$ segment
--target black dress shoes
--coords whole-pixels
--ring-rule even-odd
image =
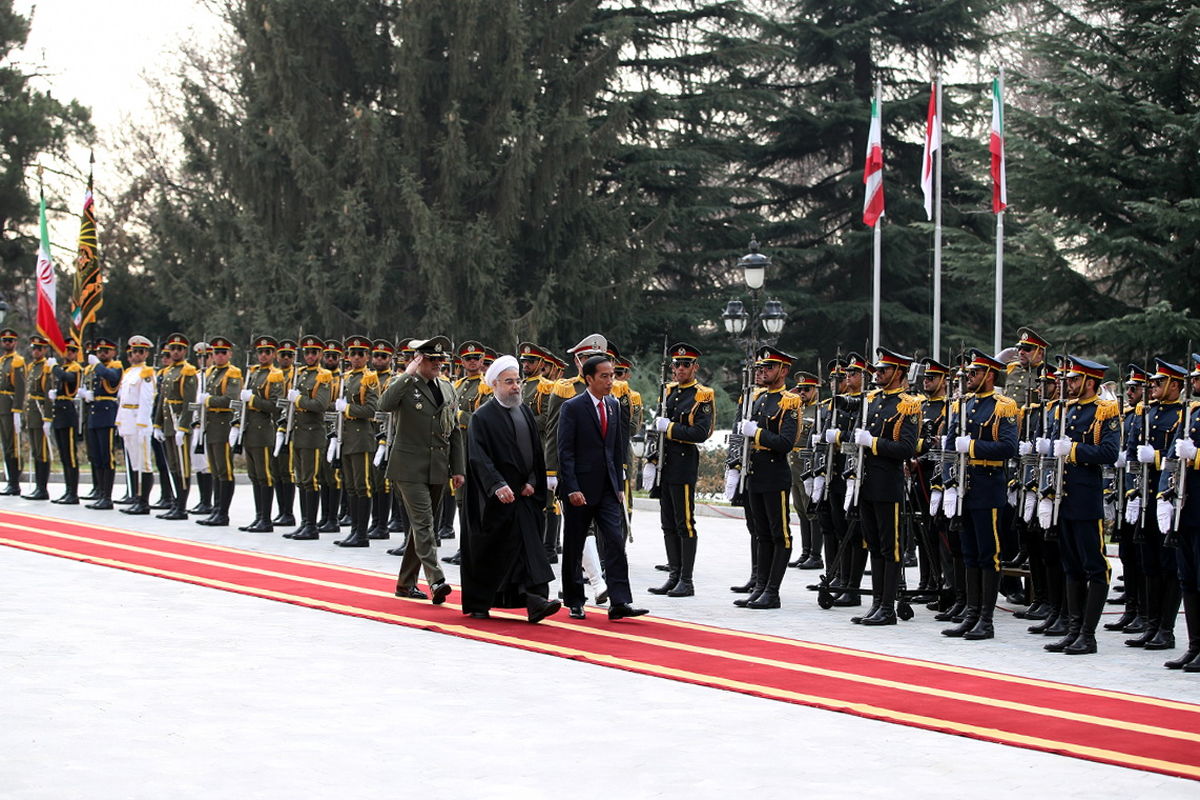
[[[573,606],[569,607],[569,617],[572,619],[576,619],[581,620],[586,618],[586,614],[582,605],[578,606]]]
[[[398,597],[409,599],[423,600],[428,599],[428,595],[414,586],[407,588],[396,587],[395,596]]]
[[[388,555],[397,556],[403,556],[406,548],[406,544],[402,544],[395,548],[388,549],[386,552]]]
[[[608,612],[609,621],[640,616],[648,614],[648,610],[633,607],[627,603],[616,603],[611,606]]]
[[[431,602],[436,605],[444,603],[446,599],[451,593],[452,589],[445,581],[439,581],[431,586],[432,597]]]
[[[469,612],[468,616],[473,619],[490,619],[490,613],[485,610],[483,611],[475,611]]]
[[[528,611],[527,618],[530,623],[537,623],[546,618],[558,612],[563,607],[559,600],[545,601],[540,598],[536,598],[537,602],[530,602],[527,607]]]

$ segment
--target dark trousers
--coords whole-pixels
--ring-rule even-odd
[[[660,520],[664,536],[673,534],[685,539],[695,538],[696,534],[694,515],[694,485],[682,483],[661,484],[660,505]]]
[[[96,468],[113,470],[116,466],[114,444],[116,436],[116,431],[115,427],[104,427],[88,428],[86,432],[89,457]]]
[[[763,492],[748,492],[747,514],[753,518],[752,526],[755,536],[757,556],[756,581],[756,590],[766,590],[778,592],[786,569],[792,546],[792,533],[790,523],[789,490]]]
[[[869,551],[873,555],[886,561],[898,563],[902,560],[903,554],[900,544],[900,518],[901,504],[897,502],[864,501],[859,502],[859,511],[863,534]]]
[[[1178,533],[1179,544],[1177,552],[1178,571],[1181,589],[1186,592],[1193,592],[1200,591],[1200,527],[1181,527]]]
[[[562,499],[564,537],[562,578],[563,586],[563,602],[568,606],[581,606],[585,599],[581,560],[585,539],[593,522],[599,548],[611,603],[626,604],[632,601],[622,522],[624,510],[615,492],[606,486],[598,500],[577,507]]]
[[[1107,584],[1109,580],[1109,569],[1104,549],[1103,519],[1091,520],[1059,520],[1059,547],[1064,571],[1068,579],[1080,582],[1101,581]]]
[[[79,473],[76,446],[76,432],[74,427],[54,428],[53,430],[64,473],[65,484],[72,489],[77,488]]]
[[[981,569],[996,572],[1000,571],[1001,533],[1004,511],[1000,508],[974,508],[963,510],[960,544],[965,567],[969,569]]]

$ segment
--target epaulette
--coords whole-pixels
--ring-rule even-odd
[[[541,378],[536,387],[537,393],[547,395],[554,393],[556,383],[545,378]]]
[[[1010,374],[1021,365],[1019,361],[1011,361],[1006,366],[1006,374]]]
[[[190,377],[198,374],[198,370],[195,365],[185,361],[181,369],[181,375],[184,377]],[[111,367],[112,362],[110,362]]]
[[[228,367],[226,374],[226,378],[233,379],[243,379],[243,374],[241,368],[235,365],[231,364]]]
[[[154,377],[155,371],[153,367],[143,365],[140,376],[143,379],[147,380]]]
[[[495,394],[491,386],[485,382],[481,382],[478,393],[482,396],[483,395],[488,395]]]
[[[316,384],[329,383],[333,381],[333,375],[330,370],[320,367],[317,372],[316,379]]]
[[[560,379],[554,386],[554,395],[567,399],[575,397],[577,393],[574,388],[574,380]]]
[[[871,389],[864,393],[865,398],[869,401],[873,400],[877,396],[879,395],[882,390],[878,389]]]
[[[639,391],[630,389],[630,401],[632,406],[642,406],[642,397]]]
[[[678,386],[678,382],[676,381],[671,381],[666,384],[666,387],[668,390],[676,388]]]
[[[781,395],[779,405],[780,410],[799,410],[802,405],[802,399],[799,395],[793,394],[788,391],[784,391]]]
[[[755,400],[763,393],[767,391],[764,387],[754,386],[751,391],[751,401]]]
[[[62,365],[65,370],[69,372],[78,372],[82,370],[81,366],[78,362],[74,361],[70,361],[63,365]]]
[[[627,382],[621,381],[614,381],[611,392],[612,396],[619,398],[627,396],[629,392],[629,387]]]
[[[362,386],[379,385],[379,379],[377,374],[370,370],[364,372],[362,380]]]
[[[696,385],[695,400],[697,403],[712,402],[715,395],[714,390],[710,387],[699,384]]]
[[[1145,405],[1143,401],[1139,401],[1136,406],[1135,413],[1140,416],[1145,412]]]
[[[1194,400],[1190,402],[1189,408],[1194,411],[1200,408],[1200,400]]]
[[[113,359],[109,362],[108,366],[120,370],[124,369],[123,363],[118,359]]]
[[[285,377],[283,371],[276,367],[272,366],[268,370],[268,375],[266,381],[268,383],[281,383],[285,381]]]
[[[12,368],[24,368],[25,364],[23,357],[19,354],[13,354],[12,359]]]
[[[998,417],[1016,417],[1019,413],[1019,408],[1015,400],[1003,394],[995,393],[995,400],[994,415]]]
[[[900,401],[897,407],[898,413],[905,415],[915,415],[920,413],[921,407],[921,400],[916,396],[902,392],[900,394]]]
[[[1115,401],[1107,400],[1098,400],[1095,415],[1095,421],[1101,421],[1117,417],[1119,413],[1119,405]]]

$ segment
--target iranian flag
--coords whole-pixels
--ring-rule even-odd
[[[867,147],[863,181],[866,187],[863,211],[863,221],[868,226],[875,226],[884,212],[883,174],[883,156],[881,134],[880,101],[878,93],[871,106],[871,114],[870,129]]]
[[[924,206],[929,220],[933,220],[935,155],[941,146],[941,122],[937,114],[937,88],[936,83],[931,85],[931,93],[928,109],[922,163],[921,188],[924,198]]]
[[[991,155],[992,203],[994,213],[1001,213],[1007,206],[1005,150],[1004,142],[1002,85],[999,78],[995,78],[992,85],[992,119],[989,146]]]
[[[51,343],[58,355],[63,355],[66,346],[56,316],[56,273],[50,254],[50,244],[46,214],[46,206],[43,191],[40,198],[40,243],[36,266],[37,304],[36,326],[39,333]]]

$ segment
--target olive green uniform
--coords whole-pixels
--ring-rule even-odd
[[[202,433],[210,471],[217,481],[234,481],[232,448],[228,440],[234,421],[232,402],[238,399],[242,388],[243,376],[241,368],[231,364],[223,366],[211,365],[205,371],[205,382],[209,395],[206,404],[204,429]]]
[[[22,356],[14,351],[0,357],[0,441],[7,471],[9,484],[4,494],[19,494],[19,485],[21,466],[21,447],[14,423],[14,414],[22,414],[26,403],[25,362]]]
[[[291,480],[302,489],[318,491],[321,466],[325,461],[325,455],[328,441],[325,423],[325,413],[332,408],[333,376],[330,371],[318,365],[298,367],[293,388],[299,392],[295,405],[291,440],[289,444],[291,472]]]
[[[340,453],[343,485],[352,496],[370,498],[373,490],[373,458],[377,445],[374,417],[379,405],[379,381],[375,373],[367,367],[349,370],[345,375],[342,384],[342,397],[348,404],[344,412]]]
[[[53,406],[47,395],[48,391],[53,388],[52,370],[44,358],[28,363],[26,369],[26,382],[27,392],[24,422],[39,486],[45,481],[41,476],[43,472],[48,476],[51,453],[49,437],[45,435],[43,424],[53,420]]]
[[[272,487],[276,478],[273,466],[273,451],[280,406],[286,395],[283,372],[274,366],[254,365],[244,379],[244,388],[253,393],[247,403],[244,426],[241,436],[242,449],[246,457],[248,475],[253,485]]]
[[[186,500],[178,501],[178,494],[186,495],[191,475],[191,445],[192,413],[189,402],[195,398],[198,379],[198,369],[186,360],[165,368],[162,372],[161,395],[162,401],[157,410],[159,416],[155,421],[155,427],[161,430],[164,438],[163,443],[169,470],[176,483],[177,503],[182,507],[186,507]],[[175,439],[176,426],[185,433],[183,446],[177,446]]]

